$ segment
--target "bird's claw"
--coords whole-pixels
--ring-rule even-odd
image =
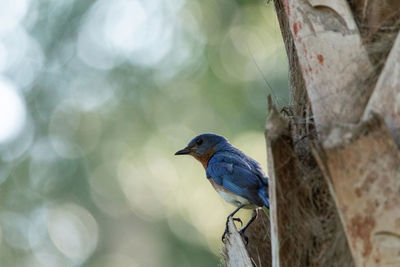
[[[226,225],[225,230],[222,236],[222,242],[225,243],[224,240],[225,242],[225,238],[227,234],[229,234],[228,224],[229,222],[229,217],[230,219],[229,215],[226,221]]]
[[[223,234],[221,239],[224,244],[225,242],[225,238],[227,234],[229,234],[228,228],[227,230],[226,228]]]
[[[243,226],[243,223],[241,219],[240,218],[236,218],[228,216],[230,217],[227,218],[225,230],[223,234],[221,239],[223,243],[224,241],[225,243],[225,240],[226,236],[230,234],[228,226],[229,222],[229,220],[231,217],[233,221],[237,221],[238,222]],[[244,236],[244,233],[243,235],[247,241],[247,237]]]
[[[249,241],[248,237],[246,236],[244,232],[246,232],[243,229],[241,230],[239,230],[239,234],[240,234],[244,241],[246,246],[248,245]],[[224,244],[225,242],[225,240],[226,236],[230,234],[229,230],[227,229],[229,228],[226,228],[222,236],[222,239],[221,239]]]
[[[232,216],[228,216],[226,221],[226,225],[225,230],[222,236],[222,242],[226,241],[225,240],[226,235],[229,234],[229,230],[228,226],[229,222],[229,220],[231,217],[233,221],[237,221],[241,223],[242,226],[243,224],[240,218],[233,218]]]
[[[233,221],[236,221],[240,223],[242,228],[243,224],[243,223],[241,219],[239,218],[232,218]]]

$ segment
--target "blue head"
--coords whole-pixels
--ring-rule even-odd
[[[225,137],[209,133],[205,133],[207,134],[202,134],[197,136],[189,142],[189,144],[184,148],[176,152],[175,155],[191,155],[201,162],[205,168],[207,165],[209,160],[215,152],[225,147],[230,145],[228,141]]]

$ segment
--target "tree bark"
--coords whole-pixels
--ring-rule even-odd
[[[273,0],[289,60],[290,105],[281,112],[276,110],[269,98],[269,115],[265,127],[270,185],[270,238],[267,242],[271,246],[253,243],[252,252],[257,251],[258,256],[251,256],[249,248],[244,245],[251,263],[256,266],[400,266],[400,88],[400,1],[392,0],[375,1],[363,0]],[[254,261],[264,252],[268,256],[262,261]],[[260,229],[252,229],[252,238],[256,238]],[[227,266],[234,266],[232,262],[227,258]]]
[[[269,166],[271,205],[272,252],[273,266],[372,266],[388,264],[400,265],[400,258],[394,254],[400,250],[400,209],[395,208],[400,200],[399,152],[400,106],[400,67],[399,63],[400,40],[396,41],[392,49],[393,33],[399,33],[399,1],[384,1],[386,5],[381,7],[374,1],[365,1],[285,0],[274,0],[289,60],[292,101],[285,117],[272,110],[266,124],[266,136]],[[319,234],[315,234],[319,224],[324,226]],[[381,58],[389,54],[387,61],[384,65]],[[339,246],[333,246],[341,240],[348,240]],[[324,249],[328,246],[334,257]]]

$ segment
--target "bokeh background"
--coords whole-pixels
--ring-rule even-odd
[[[53,267],[86,266],[114,267],[137,266],[216,266],[220,263],[219,254],[222,244],[220,240],[226,217],[233,207],[223,202],[208,183],[201,165],[190,157],[174,157],[173,153],[184,146],[198,133],[213,132],[226,136],[231,142],[266,166],[265,145],[263,135],[267,106],[267,95],[271,94],[279,106],[287,102],[287,62],[278,24],[272,5],[260,0],[61,0],[0,0],[0,267]]]

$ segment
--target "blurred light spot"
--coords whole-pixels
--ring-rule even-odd
[[[20,87],[30,87],[31,83],[35,80],[37,75],[42,68],[43,61],[43,57],[42,50],[35,40],[30,40],[32,44],[29,44],[29,49],[24,56],[24,61],[19,64],[18,67],[8,72],[10,76]]]
[[[266,34],[262,27],[238,26],[231,28],[229,34],[236,51],[247,57],[253,55],[255,59],[263,61],[270,55],[275,52],[275,50],[278,44],[272,40],[271,41],[272,37],[267,33]]]
[[[166,153],[167,151],[161,148],[165,147],[165,137],[158,135],[153,135],[148,141],[144,147],[144,154],[147,164],[147,168],[151,175],[153,181],[160,185],[152,190],[157,190],[156,194],[160,199],[161,203],[162,202],[166,201],[166,195],[172,193],[175,189],[179,182],[178,175],[176,171],[175,167],[172,162],[172,157],[173,153]]]
[[[171,35],[167,38],[172,38],[170,48],[167,55],[154,66],[158,70],[154,75],[155,82],[160,83],[162,90],[167,81],[173,78],[180,72],[186,75],[194,74],[194,75],[199,76],[207,70],[207,65],[205,61],[201,59],[203,56],[206,39],[199,25],[198,21],[191,12],[187,12],[186,8],[179,12],[179,16],[177,16],[177,20],[172,27]]]
[[[71,95],[71,100],[76,107],[84,111],[89,111],[99,107],[109,101],[113,99],[114,96],[115,86],[102,77],[91,77],[89,74],[89,77],[85,76],[84,78],[79,79],[75,79],[72,83],[69,91]]]
[[[60,157],[71,159],[83,157],[85,155],[85,151],[77,144],[69,140],[61,138],[58,136],[51,136],[51,141],[54,149]]]
[[[110,160],[111,159],[118,161],[122,158],[128,155],[133,154],[137,154],[132,149],[133,147],[129,144],[125,142],[121,141],[121,138],[109,138],[109,139],[102,142],[100,155],[101,153],[101,160],[105,162]],[[130,130],[126,132],[133,132],[132,128]]]
[[[41,207],[32,210],[29,215],[25,215],[21,213],[11,212],[7,211],[0,213],[0,224],[2,227],[4,238],[8,244],[15,248],[24,249],[35,249],[39,245],[46,239],[47,235],[47,208]],[[0,237],[0,244],[1,242],[1,235]]]
[[[19,27],[2,38],[3,45],[6,51],[5,60],[6,58],[5,64],[5,68],[10,69],[14,69],[24,60],[24,56],[29,48],[30,38],[27,33],[22,27]]]
[[[33,122],[29,117],[26,120],[25,126],[16,137],[4,144],[4,147],[0,146],[0,154],[2,159],[7,162],[12,162],[17,159],[21,157],[28,151],[31,146],[33,142],[34,136],[34,129]]]
[[[108,161],[100,165],[89,175],[90,191],[91,197],[94,202],[98,208],[107,214],[113,216],[123,216],[131,213],[130,209],[126,202],[126,199],[120,188],[117,177],[117,166],[114,165],[118,162],[110,160],[112,157],[107,159]]]
[[[237,51],[234,46],[230,38],[226,36],[221,43],[219,53],[222,70],[220,70],[220,77],[227,81],[233,82],[242,81],[247,81],[248,79],[245,72],[246,63],[249,59],[248,59]],[[250,58],[250,54],[249,57]]]
[[[223,19],[220,12],[219,2],[213,1],[203,1],[199,2],[195,1],[188,1],[186,7],[189,11],[196,19],[201,25],[202,31],[204,31],[206,35],[206,40],[209,44],[214,45],[219,43],[221,39],[221,27]],[[225,1],[223,4],[227,10],[232,10],[232,6],[235,5],[234,1]]]
[[[283,50],[280,38],[275,38],[268,33],[266,33],[263,27],[247,26],[238,26],[232,28],[229,32],[230,39],[236,51],[244,57],[246,58],[243,73],[243,80],[249,81],[254,80],[259,80],[263,79],[263,76],[272,77],[281,71],[276,67],[282,65],[279,59],[279,51]]]
[[[43,194],[45,194],[63,191],[66,185],[68,185],[75,173],[77,166],[75,161],[62,158],[55,152],[49,139],[47,137],[37,140],[31,151],[31,160],[29,166],[29,179],[32,189]]]
[[[164,72],[173,70],[178,68],[186,59],[190,59],[191,54],[187,47],[188,46],[187,39],[181,37],[182,30],[179,25],[178,20],[178,12],[185,1],[178,0],[165,2],[158,0],[149,1],[125,0],[116,0],[111,2],[106,0],[99,0],[92,6],[87,15],[87,17],[80,29],[77,49],[79,57],[89,66],[100,69],[109,69],[119,64],[127,59],[132,63],[136,65],[143,65],[158,68],[160,62],[167,58],[168,66]],[[176,45],[175,41],[182,41],[180,45]],[[197,37],[201,35],[193,33]],[[180,62],[177,64],[173,62]]]
[[[80,29],[77,42],[77,53],[80,59],[86,64],[94,68],[106,70],[110,69],[121,62],[121,59],[116,57],[116,52],[114,52],[108,44],[103,29],[106,9],[102,7],[108,4],[101,1],[97,1],[90,9],[87,14],[87,16],[83,22]]]
[[[163,203],[159,202],[153,188],[156,184],[151,180],[152,178],[145,169],[134,165],[133,161],[126,159],[120,161],[118,168],[118,178],[121,188],[129,202],[132,209],[135,213],[148,220],[154,220],[162,218],[165,211],[163,207]]]
[[[1,36],[6,33],[12,31],[20,22],[25,15],[29,5],[29,1],[27,0],[1,0],[1,4],[3,8],[0,9],[0,36]]]
[[[24,249],[29,249],[30,247],[28,236],[28,229],[29,221],[27,217],[19,213],[6,211],[0,214],[0,220],[2,228],[2,232],[4,240],[11,246],[15,248]]]
[[[73,262],[73,261],[66,257],[54,247],[51,242],[44,242],[38,247],[33,250],[33,257],[27,259],[27,263],[26,267],[67,267],[78,266],[80,263]]]
[[[31,215],[30,216],[30,223],[28,227],[28,236],[29,242],[31,249],[34,249],[45,241],[47,236],[47,223],[48,209],[44,207],[40,207],[32,211]]]
[[[66,158],[78,158],[83,156],[95,149],[100,139],[102,127],[100,117],[94,112],[83,112],[77,109],[77,106],[68,101],[67,101],[60,104],[53,113],[50,121],[49,130],[50,139],[54,149],[58,154],[60,156]]]
[[[204,236],[198,232],[196,228],[194,228],[192,224],[180,216],[176,214],[169,214],[168,219],[168,224],[171,231],[172,232],[178,237],[186,242],[197,245],[202,245],[203,238],[200,238]]]
[[[23,101],[21,96],[16,92],[16,88],[9,82],[5,80],[0,78],[0,143],[6,142],[14,138],[22,129],[25,123],[26,119],[26,114],[25,105]]]
[[[5,67],[7,76],[11,79],[21,88],[27,90],[31,88],[30,85],[36,78],[39,72],[42,68],[44,56],[40,46],[37,41],[30,36],[24,28],[18,27],[3,38],[3,44],[6,50],[6,56]]]
[[[149,17],[144,6],[140,1],[117,0],[107,7],[107,13],[105,19],[105,36],[110,40],[111,44],[115,49],[124,53],[129,53],[132,51],[137,49],[146,44],[146,37],[149,38],[149,27],[151,27],[151,23],[147,24]],[[156,35],[151,33],[150,37],[157,38]],[[151,42],[150,38],[147,42]]]
[[[62,253],[71,260],[79,264],[85,261],[92,253],[97,246],[98,238],[98,228],[96,220],[93,217],[86,209],[74,204],[65,204],[52,209],[50,212],[48,219],[48,232],[53,243],[58,249]]]
[[[0,72],[4,71],[4,70],[6,66],[7,55],[7,51],[5,46],[0,40]]]

